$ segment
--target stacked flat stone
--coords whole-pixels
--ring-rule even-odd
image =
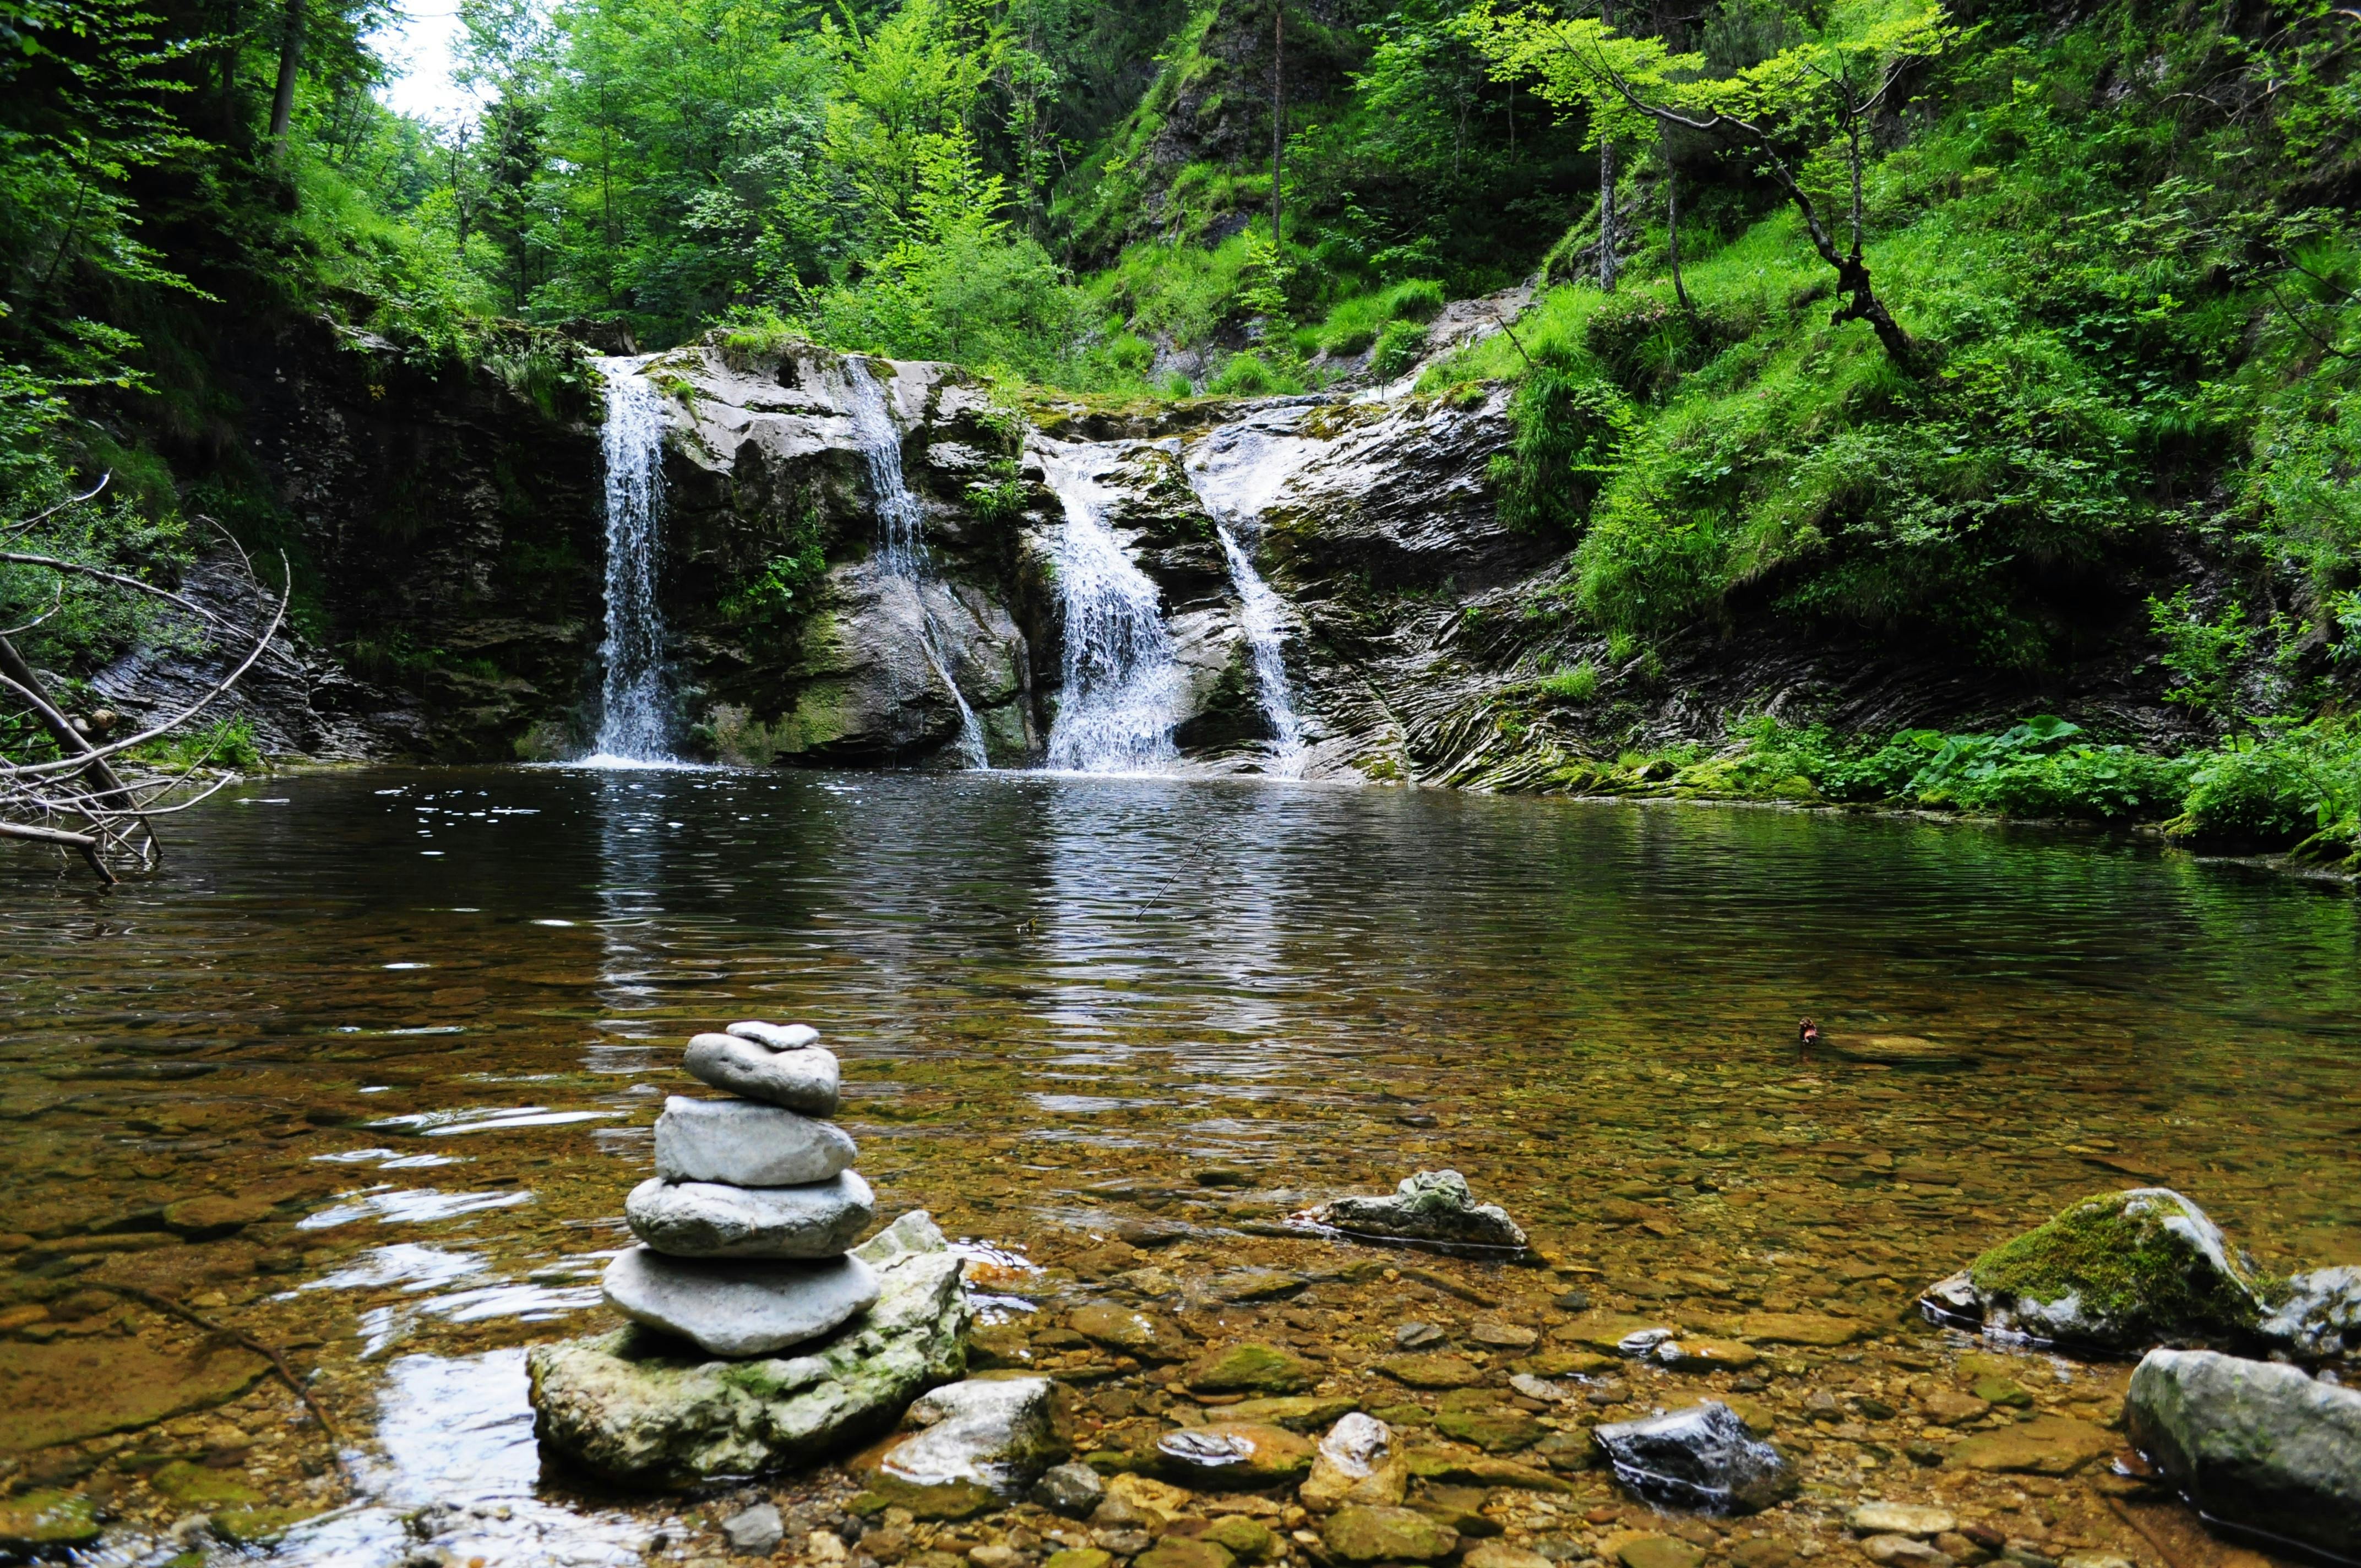
[[[744,1022],[691,1039],[684,1064],[693,1076],[732,1098],[670,1097],[654,1130],[657,1175],[631,1190],[625,1202],[626,1221],[642,1244],[613,1260],[602,1281],[607,1300],[634,1321],[693,1342],[710,1355],[731,1358],[766,1355],[827,1334],[875,1303],[881,1287],[872,1268],[847,1253],[874,1216],[873,1193],[854,1170],[855,1142],[830,1121],[839,1102],[839,1063],[807,1026]]]

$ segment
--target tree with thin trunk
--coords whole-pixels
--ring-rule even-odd
[[[268,137],[276,149],[282,149],[291,123],[297,79],[304,47],[305,0],[285,0],[282,20],[280,55]]]
[[[1462,22],[1466,34],[1500,79],[1534,78],[1538,93],[1563,112],[1587,111],[1591,136],[1602,144],[1651,128],[1689,130],[1751,155],[1800,216],[1814,250],[1835,272],[1841,299],[1831,323],[1865,322],[1898,367],[1916,373],[1918,359],[1914,345],[1875,289],[1865,256],[1864,167],[1872,119],[1887,104],[1910,66],[1941,53],[1960,35],[1938,5],[1899,0],[1894,9],[1865,26],[1806,39],[1745,71],[1723,77],[1708,77],[1701,54],[1672,54],[1661,39],[1623,36],[1601,20],[1499,14],[1484,4]],[[1806,160],[1823,153],[1840,160],[1845,172],[1842,218],[1835,211],[1838,199],[1806,188]]]
[[[1282,212],[1281,163],[1285,131],[1284,58],[1284,0],[1274,0],[1274,48],[1272,82],[1271,223],[1271,239],[1275,255],[1281,242],[1280,231]]]
[[[1602,124],[1597,136],[1600,160],[1598,208],[1598,275],[1601,292],[1614,293],[1619,271],[1616,194],[1619,179],[1616,141],[1610,130]],[[1600,0],[1600,20],[1603,27],[1612,27],[1614,21],[1613,0]]]

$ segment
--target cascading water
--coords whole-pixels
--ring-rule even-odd
[[[1215,433],[1183,465],[1194,490],[1213,519],[1241,609],[1240,622],[1249,648],[1258,705],[1272,733],[1272,773],[1293,778],[1301,772],[1305,749],[1302,721],[1294,706],[1284,663],[1284,641],[1290,626],[1286,605],[1256,569],[1251,546],[1259,540],[1262,510],[1301,458],[1301,438],[1234,427]]]
[[[607,548],[601,717],[591,763],[669,762],[664,651],[664,630],[656,591],[663,495],[661,459],[664,422],[659,397],[631,358],[598,360],[605,391],[604,458]]]
[[[1062,505],[1064,520],[1052,549],[1064,617],[1062,688],[1047,750],[1049,767],[1086,773],[1141,772],[1168,767],[1177,756],[1172,738],[1182,681],[1171,635],[1160,616],[1158,587],[1126,554],[1106,520],[1106,495],[1075,451],[1043,444],[1041,450],[1049,484]]]
[[[980,722],[951,674],[941,625],[927,600],[925,587],[932,576],[931,560],[925,545],[923,509],[907,488],[902,465],[900,433],[893,422],[883,390],[862,360],[855,356],[845,361],[851,411],[878,518],[880,534],[875,561],[882,573],[906,582],[917,604],[927,659],[950,692],[961,722],[961,752],[972,767],[987,771],[990,766]]]

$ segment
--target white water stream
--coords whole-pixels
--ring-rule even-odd
[[[1049,768],[1085,773],[1137,773],[1167,769],[1178,757],[1172,736],[1179,714],[1181,677],[1172,638],[1159,612],[1159,589],[1126,553],[1106,520],[1107,492],[1096,480],[1092,446],[1039,445],[1049,485],[1060,501],[1064,519],[1052,547],[1064,621],[1062,686],[1047,752]]]
[[[952,674],[944,631],[924,591],[934,576],[925,541],[923,510],[907,488],[902,464],[900,432],[893,422],[884,390],[861,357],[845,360],[850,407],[876,510],[880,533],[875,560],[883,574],[906,583],[917,606],[927,659],[951,696],[960,719],[960,751],[971,767],[989,771],[990,765],[980,722]]]
[[[607,550],[601,715],[592,757],[584,761],[593,766],[661,765],[672,762],[667,748],[668,719],[664,662],[664,630],[657,591],[663,496],[661,459],[664,422],[659,398],[632,358],[610,357],[598,360],[605,392],[604,455]]]
[[[1300,777],[1305,760],[1304,725],[1294,705],[1284,661],[1285,640],[1292,629],[1288,607],[1258,572],[1252,554],[1261,537],[1263,512],[1313,444],[1297,435],[1265,431],[1250,423],[1219,428],[1190,452],[1183,463],[1192,488],[1213,519],[1241,608],[1241,627],[1248,643],[1259,706],[1272,734],[1272,773],[1281,777]]]

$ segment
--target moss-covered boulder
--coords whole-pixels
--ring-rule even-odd
[[[2236,1343],[2253,1338],[2265,1314],[2268,1283],[2233,1254],[2218,1226],[2191,1200],[2166,1188],[2141,1188],[2096,1196],[2076,1202],[2043,1225],[1986,1252],[1964,1270],[1931,1287],[1923,1301],[1931,1314],[1943,1321],[2058,1343],[2127,1353],[2158,1343]]]

